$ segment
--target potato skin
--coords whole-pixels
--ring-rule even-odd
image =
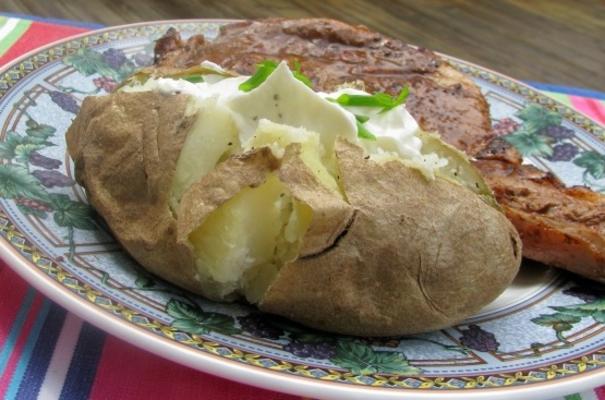
[[[193,257],[190,253],[179,251],[176,245],[176,221],[169,207],[169,194],[176,163],[193,118],[185,114],[188,96],[167,96],[152,92],[130,93],[118,93],[107,96],[85,98],[79,113],[66,135],[68,150],[75,163],[77,181],[86,188],[89,202],[106,221],[116,238],[137,261],[148,269],[179,286],[199,293]]]
[[[395,161],[381,165],[365,159],[361,148],[340,139],[335,146],[340,172],[349,203],[357,210],[353,221],[332,247],[319,254],[301,258],[282,268],[259,305],[261,310],[281,315],[312,327],[349,335],[380,336],[412,334],[450,326],[480,309],[500,294],[516,275],[521,261],[521,242],[515,229],[501,213],[483,202],[469,190],[439,178],[429,182],[417,172]]]

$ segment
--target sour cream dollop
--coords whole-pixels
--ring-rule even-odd
[[[150,79],[143,85],[123,88],[127,91],[155,90],[167,94],[182,93],[193,97],[201,103],[211,100],[228,111],[239,132],[240,142],[244,148],[246,143],[251,140],[261,120],[268,120],[272,122],[316,132],[320,135],[320,140],[327,153],[332,150],[337,136],[341,136],[364,147],[369,156],[378,161],[388,159],[399,159],[418,169],[427,177],[433,177],[435,170],[447,165],[447,160],[439,158],[436,154],[423,154],[418,124],[402,104],[384,112],[379,107],[355,107],[343,106],[331,101],[342,94],[369,95],[369,93],[353,88],[343,88],[331,93],[316,92],[294,77],[286,62],[281,62],[262,84],[247,93],[239,89],[240,84],[247,80],[249,76],[225,77],[220,74],[224,71],[219,65],[206,61],[201,64],[208,69],[216,70],[217,74],[204,75],[204,82],[193,83],[183,79],[164,78]],[[368,117],[363,126],[375,136],[375,140],[359,138],[356,116]]]

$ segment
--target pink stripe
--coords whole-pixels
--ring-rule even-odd
[[[277,393],[240,384],[199,372],[163,359],[127,344],[116,338],[108,336],[103,351],[89,399],[94,400],[119,399],[186,399],[223,400],[256,400],[260,399],[283,400],[300,400],[300,397]]]
[[[0,269],[0,314],[2,321],[0,325],[0,349],[4,345],[19,309],[19,307],[23,300],[27,290],[27,284],[9,268]],[[0,260],[0,266],[4,265]]]
[[[595,99],[570,95],[569,97],[572,105],[577,110],[585,114],[596,121],[605,124],[605,106],[599,101]]]
[[[37,292],[33,302],[33,303],[22,330],[11,355],[4,373],[0,378],[0,396],[4,395],[10,383],[13,374],[17,366],[22,354],[28,337],[33,325],[36,320],[42,304],[43,302],[43,297]]]
[[[598,400],[605,400],[605,386],[602,386],[595,389],[594,390]]]
[[[33,22],[28,29],[0,58],[0,66],[7,63],[13,59],[29,51],[53,41],[77,34],[82,32],[86,32],[88,29],[75,27],[51,24],[40,22]]]

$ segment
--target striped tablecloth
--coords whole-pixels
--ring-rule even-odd
[[[97,329],[49,300],[32,288],[0,261],[0,397],[6,399],[145,399],[185,399],[198,398],[208,400],[301,400],[300,397],[277,393],[239,384],[196,371],[160,358],[130,345]],[[100,27],[99,25],[37,18],[33,16],[0,14],[0,66],[28,51],[55,40]],[[597,120],[605,123],[605,95],[594,91],[531,83],[552,96]],[[567,395],[563,393],[559,399],[572,400],[605,400],[605,386],[582,393]]]

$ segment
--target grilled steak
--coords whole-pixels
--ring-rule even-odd
[[[430,50],[411,46],[361,27],[327,19],[269,19],[258,21],[245,21],[223,26],[217,39],[207,40],[198,34],[183,42],[177,30],[171,29],[155,45],[155,67],[161,69],[184,68],[196,65],[206,59],[242,74],[252,74],[257,63],[267,58],[300,62],[304,73],[313,79],[315,88],[328,91],[344,83],[362,81],[369,92],[382,91],[395,95],[406,84],[412,91],[405,105],[425,131],[438,131],[446,141],[476,158],[476,164],[495,193],[510,220],[515,224],[523,240],[523,253],[526,257],[581,274],[605,282],[605,197],[584,188],[566,188],[553,176],[521,163],[521,155],[492,133],[488,104],[475,84]]]

